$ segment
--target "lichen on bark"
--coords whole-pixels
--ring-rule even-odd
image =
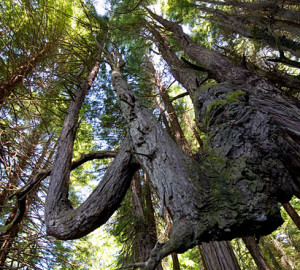
[[[286,136],[282,136],[287,130],[276,120],[291,112],[292,114],[292,109],[297,110],[297,107],[286,109],[276,108],[270,100],[271,97],[279,96],[279,94],[267,94],[246,84],[242,85],[226,82],[212,87],[205,91],[199,90],[195,99],[196,119],[201,129],[205,128],[209,139],[206,146],[207,150],[222,158],[226,161],[222,170],[231,180],[236,182],[240,187],[247,186],[255,195],[255,192],[264,192],[270,196],[274,196],[280,201],[288,201],[292,195],[299,192],[299,185],[296,174],[291,173],[291,165],[286,162],[286,157],[291,155],[290,150],[291,135],[287,132]],[[259,106],[256,102],[258,98],[265,102],[265,106]],[[299,138],[294,136],[294,145],[299,145]],[[269,112],[276,110],[276,114]],[[295,135],[298,130],[294,130]]]

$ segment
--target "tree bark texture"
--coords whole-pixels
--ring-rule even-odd
[[[257,77],[244,68],[236,65],[217,53],[201,47],[195,43],[185,34],[177,23],[166,21],[161,17],[149,12],[152,16],[168,30],[172,32],[174,37],[180,42],[182,48],[189,57],[207,70],[210,76],[221,83],[204,91],[199,87],[193,99],[196,112],[196,120],[200,129],[206,130],[209,140],[208,149],[218,156],[229,160],[222,160],[226,163],[225,168],[230,168],[235,163],[228,175],[234,175],[234,166],[241,166],[247,170],[242,173],[249,183],[256,177],[262,179],[256,188],[265,183],[274,183],[269,186],[271,194],[278,196],[278,200],[288,201],[292,194],[299,194],[300,178],[299,174],[300,156],[300,106],[298,101],[287,97],[269,83]],[[163,56],[168,63],[173,55],[162,52]],[[161,45],[165,51],[166,46]],[[217,66],[221,63],[222,67]]]
[[[73,210],[69,202],[62,198],[67,198],[67,194],[60,192],[61,186],[55,183],[49,188],[48,197],[47,195],[46,215],[47,233],[59,239],[72,239],[79,238],[87,234],[106,222],[108,219],[120,205],[129,186],[132,177],[138,168],[138,165],[132,162],[131,154],[129,153],[128,142],[129,141],[125,140],[117,156],[98,185],[85,202],[84,202],[77,208]]]
[[[213,242],[206,243],[202,243],[201,247],[202,249],[202,254],[207,270],[236,270],[240,269],[240,268],[234,253],[230,244],[228,241],[211,241]]]
[[[280,224],[278,201],[288,201],[293,194],[299,195],[299,172],[300,158],[299,153],[300,139],[300,119],[299,102],[287,97],[269,83],[257,77],[244,68],[236,65],[217,53],[201,47],[196,44],[185,34],[177,23],[167,21],[148,10],[151,15],[168,30],[172,32],[174,37],[178,40],[186,54],[209,73],[210,77],[221,83],[204,91],[199,86],[193,99],[196,111],[196,118],[200,129],[206,130],[209,139],[206,147],[211,153],[209,157],[203,154],[202,163],[210,164],[212,170],[220,174],[220,184],[217,188],[222,196],[228,195],[228,200],[223,203],[228,205],[220,217],[226,217],[236,202],[239,206],[235,215],[240,220],[240,213],[246,213],[250,216],[256,216],[256,221],[264,221],[271,226]],[[175,54],[170,53],[170,49],[163,41],[154,28],[148,27],[152,33],[163,56],[170,66],[173,74],[175,69],[180,72],[179,66],[175,66],[178,62],[173,59]],[[247,234],[254,224],[254,219],[247,228],[241,229]],[[261,212],[268,204],[270,208],[265,212]],[[181,78],[176,74],[175,79]],[[255,234],[266,233],[262,231]]]
[[[98,72],[100,63],[98,61],[90,72],[86,80],[83,80],[79,86],[74,98],[69,106],[67,115],[64,122],[59,140],[57,155],[54,162],[50,177],[50,182],[45,207],[45,216],[47,233],[59,239],[72,239],[79,238],[87,234],[106,222],[109,218],[119,206],[129,186],[132,177],[138,168],[138,165],[133,162],[128,147],[128,141],[125,139],[117,156],[99,184],[87,199],[87,200],[74,210],[68,198],[68,191],[74,140],[78,124],[79,111],[83,103],[86,93],[91,86]]]
[[[121,108],[128,123],[128,134],[132,153],[137,161],[149,176],[152,184],[161,200],[162,205],[166,207],[172,218],[174,223],[169,241],[163,244],[158,244],[153,251],[149,260],[145,265],[146,269],[153,269],[162,258],[174,251],[182,252],[199,243],[214,240],[222,240],[251,234],[251,232],[258,234],[268,234],[278,226],[281,222],[276,196],[270,196],[269,191],[270,187],[266,184],[267,189],[253,189],[250,181],[235,181],[240,175],[237,167],[234,175],[227,176],[219,173],[209,164],[204,162],[200,164],[190,158],[186,153],[182,151],[157,122],[151,112],[142,105],[134,94],[128,88],[119,71],[115,70],[112,73],[112,82],[117,95],[121,103]],[[261,181],[256,181],[257,186]]]
[[[250,237],[243,237],[242,239],[254,260],[258,268],[258,270],[269,270],[271,269],[270,266],[267,261],[260,248],[256,242],[255,238],[252,236],[248,236]]]
[[[201,246],[203,257],[206,266],[208,270],[216,270],[229,269],[233,270],[235,269],[239,270],[240,268],[234,253],[230,244],[228,241],[222,241],[218,242],[212,241],[208,243],[203,243]],[[170,99],[167,91],[164,87],[157,73],[156,73],[153,65],[148,65],[154,76],[161,98],[168,113],[173,133],[175,136],[175,140],[180,147],[187,153],[192,156],[192,150],[189,145],[184,135],[184,133],[180,125],[174,108]],[[180,269],[180,267],[178,259],[177,254],[173,252],[172,255],[173,265],[173,269]],[[167,218],[168,222],[167,223],[169,228],[168,231],[172,230],[171,229],[171,223],[169,218]]]

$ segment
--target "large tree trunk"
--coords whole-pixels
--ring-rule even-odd
[[[270,186],[272,193],[277,196],[280,201],[288,201],[293,193],[299,195],[300,185],[300,115],[299,102],[286,96],[269,83],[252,74],[244,68],[236,65],[217,53],[202,47],[193,42],[191,38],[186,35],[177,23],[167,21],[148,10],[151,15],[168,30],[172,32],[174,37],[178,40],[186,54],[208,72],[210,77],[221,83],[202,91],[200,86],[193,97],[196,113],[196,120],[200,129],[205,130],[209,138],[207,148],[217,156],[222,157],[223,163],[218,170],[228,169],[225,174],[234,176],[237,168],[241,173],[240,181],[236,178],[241,185],[246,181],[250,184],[254,178],[262,179],[258,185],[254,184],[253,189],[262,189],[266,183],[274,182]],[[175,69],[180,72],[179,66],[174,65],[179,62],[177,56],[161,41],[162,37],[152,28],[152,32],[156,39],[161,53],[169,65],[173,63],[171,70],[173,74]],[[188,89],[185,85],[184,80],[180,82]]]
[[[199,243],[214,240],[222,240],[252,234],[267,234],[274,230],[281,222],[277,199],[268,182],[264,183],[264,189],[251,189],[253,183],[259,184],[258,180],[235,182],[241,175],[238,168],[233,178],[218,174],[211,165],[204,162],[200,164],[193,160],[182,150],[175,143],[156,120],[150,111],[141,104],[133,92],[129,90],[119,71],[113,69],[112,76],[112,81],[114,88],[121,103],[121,107],[128,125],[128,143],[124,142],[118,155],[99,185],[86,201],[73,211],[67,198],[67,192],[71,152],[78,118],[80,94],[76,95],[74,103],[69,109],[69,113],[63,126],[57,158],[53,165],[52,176],[46,203],[46,221],[48,233],[60,239],[69,239],[81,237],[104,223],[119,205],[124,195],[133,174],[137,168],[131,161],[132,154],[149,176],[152,184],[161,200],[162,207],[166,207],[171,215],[174,223],[169,241],[163,244],[158,243],[152,252],[148,261],[144,263],[145,269],[153,269],[157,266],[161,259],[174,251],[182,252]]]
[[[207,270],[222,270],[229,269],[233,270],[235,269],[239,270],[240,268],[232,248],[228,241],[222,241],[218,242],[212,241],[208,243],[203,243],[200,248],[202,249],[201,253],[202,253],[204,259]],[[148,63],[148,68],[152,73],[155,79],[161,98],[162,99],[170,120],[172,130],[176,141],[181,148],[190,155],[192,155],[192,150],[188,143],[186,139],[183,131],[179,123],[177,115],[167,91],[164,87],[162,82],[154,68],[153,63]],[[173,269],[180,269],[177,254],[172,252],[173,266],[175,261],[176,268]],[[171,230],[171,224],[172,223],[168,222],[170,228]]]
[[[281,223],[276,197],[272,196],[271,189],[266,183],[265,189],[254,190],[249,187],[254,183],[244,182],[235,182],[236,177],[241,177],[237,169],[235,176],[229,179],[224,175],[219,175],[210,164],[198,163],[192,159],[178,147],[157,122],[151,112],[141,105],[136,96],[128,88],[119,71],[113,70],[112,75],[112,83],[121,103],[121,108],[126,118],[128,125],[128,134],[132,151],[137,161],[149,175],[151,182],[162,202],[163,206],[167,208],[174,222],[169,242],[162,245],[158,245],[145,265],[147,269],[153,269],[160,259],[174,251],[182,252],[191,247],[203,241],[229,239],[241,235],[248,235],[252,231],[258,234],[267,234]]]
[[[212,51],[204,50],[208,55],[202,55],[203,65],[207,64],[205,68],[220,81],[225,83],[212,88],[217,94],[205,91],[204,99],[199,98],[201,94],[196,87],[197,95],[195,101],[201,118],[202,109],[214,114],[205,125],[209,135],[213,134],[210,147],[215,150],[217,156],[204,157],[200,164],[193,160],[182,150],[175,143],[156,120],[150,111],[142,105],[133,92],[129,90],[126,83],[118,70],[112,70],[112,83],[120,102],[128,127],[128,142],[122,146],[119,154],[99,186],[85,202],[73,211],[67,197],[70,161],[80,102],[76,101],[79,95],[75,97],[75,104],[71,106],[63,128],[58,153],[53,169],[46,205],[46,220],[48,232],[60,239],[69,239],[83,236],[106,221],[120,203],[136,167],[131,162],[131,154],[147,174],[161,201],[162,207],[166,207],[174,222],[169,242],[158,243],[152,252],[148,261],[142,265],[147,269],[154,269],[161,259],[174,251],[182,252],[202,242],[231,239],[240,236],[268,234],[282,223],[277,200],[288,200],[297,187],[295,180],[300,159],[296,152],[286,169],[278,158],[283,153],[287,158],[291,153],[293,148],[298,150],[299,109],[268,84],[251,76],[250,72],[234,65]],[[248,116],[249,111],[243,111],[243,106],[248,105],[247,100],[256,107],[248,108],[255,118],[255,122],[250,122],[250,128],[245,122],[246,132],[243,128],[243,135],[250,135],[261,139],[252,146],[246,143],[246,150],[251,149],[250,153],[240,150],[241,144],[234,135],[231,142],[228,132],[235,127],[240,127],[239,122],[245,118],[229,118],[241,112]],[[207,108],[214,98],[223,98],[235,101],[228,104],[233,105],[226,115],[222,115],[222,119],[217,119],[216,106]],[[203,50],[192,44],[190,39],[185,37],[182,31],[176,36],[182,44],[188,46],[187,52],[192,55],[203,54]],[[278,123],[287,129],[279,130],[286,136],[285,140],[274,132],[274,126],[270,126],[268,134],[268,124]],[[268,117],[264,119],[263,102],[283,105],[282,111],[272,110],[274,106],[269,106],[265,113]],[[274,144],[281,146],[279,153],[274,153],[277,157],[273,158],[269,150],[278,150]],[[247,98],[250,92],[262,91],[261,95]],[[263,157],[257,164],[257,152],[262,148]],[[291,145],[289,149],[283,148],[287,139]],[[225,121],[224,126],[213,127],[221,121]],[[269,121],[262,121],[263,126],[255,124],[261,119]],[[232,79],[239,80],[240,84],[227,81]],[[181,37],[187,39],[188,45],[181,41]],[[242,83],[248,82],[245,88],[240,89]],[[231,156],[226,154],[239,150]],[[217,134],[215,128],[219,128],[221,132]],[[216,90],[225,91],[219,95]],[[102,190],[103,184],[109,190]],[[269,138],[273,144],[269,147]],[[227,105],[222,101],[217,104]],[[255,160],[250,155],[253,151]],[[264,141],[266,145],[259,143]]]

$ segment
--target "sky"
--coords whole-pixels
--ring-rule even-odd
[[[97,11],[100,15],[104,15],[107,11],[108,7],[109,6],[105,4],[106,0],[95,0],[95,7]]]

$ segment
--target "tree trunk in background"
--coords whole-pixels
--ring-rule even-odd
[[[264,256],[260,248],[256,242],[254,237],[252,236],[248,236],[250,237],[244,237],[242,238],[246,246],[254,260],[258,268],[258,270],[271,270],[270,266]]]
[[[280,242],[273,237],[271,236],[268,238],[272,241],[271,242],[275,248],[280,258],[281,262],[282,266],[283,264],[284,269],[292,270],[296,269],[295,268],[293,264],[289,259],[288,256],[283,249],[283,248]]]
[[[265,237],[261,237],[260,239],[260,243],[265,251],[269,256],[273,265],[273,269],[279,270],[283,270],[282,266],[281,265],[277,260],[271,249],[269,245],[271,245],[265,241]]]
[[[273,29],[279,29],[288,32],[294,36],[300,36],[299,26],[293,25],[293,22],[285,20],[276,20],[272,21],[272,28],[268,27],[270,23],[269,18],[265,17],[257,10],[255,17],[250,16],[249,12],[243,13],[246,15],[241,17],[241,13],[235,14],[225,12],[217,9],[199,5],[198,8],[203,11],[213,16],[207,17],[206,16],[207,20],[211,21],[223,27],[227,28],[230,32],[234,32],[246,37],[250,38],[269,46],[275,50],[281,49],[279,50],[289,51],[293,56],[299,57],[300,55],[299,51],[300,47],[298,43],[292,39],[288,38],[281,33],[274,34]],[[299,11],[295,11],[290,10],[292,14],[297,14],[295,18],[299,17]],[[293,16],[285,14],[290,17],[288,18],[293,20]],[[272,16],[275,14],[273,12]],[[286,15],[280,14],[284,16]]]
[[[153,244],[153,248],[157,242],[157,232],[155,216],[154,214],[155,212],[152,201],[152,193],[149,180],[146,174],[144,172],[144,178],[145,184],[144,182],[145,187],[144,189],[145,205],[146,209],[145,218],[146,224],[148,224],[148,232],[151,238],[154,245]],[[163,270],[161,263],[159,263],[155,270]]]
[[[28,208],[28,203],[25,197],[23,200],[17,200],[16,204],[13,208],[6,221],[0,234],[0,268],[4,268],[6,259],[9,253],[14,240],[18,233],[20,228],[21,222]],[[29,137],[30,138],[24,138],[22,145],[24,145],[23,154],[19,159],[18,163],[15,164],[14,170],[10,176],[6,188],[2,192],[0,196],[0,202],[1,208],[5,205],[9,197],[18,187],[21,175],[25,171],[29,164],[31,158],[32,158],[41,134],[40,134],[38,129],[35,129]]]
[[[200,136],[196,129],[196,128],[193,121],[192,120],[189,115],[188,115],[185,111],[184,116],[188,122],[191,129],[194,135],[194,136],[198,143],[200,147],[200,149],[203,149],[203,141]]]
[[[288,214],[295,224],[300,231],[300,217],[293,207],[291,205],[289,202],[285,202],[287,203],[282,203],[282,205]]]
[[[41,134],[38,128],[37,128],[33,130],[33,131],[26,139],[26,136],[20,144],[25,148],[21,150],[17,149],[23,154],[19,156],[18,162],[14,163],[14,168],[10,171],[12,172],[7,172],[8,178],[8,182],[3,190],[0,195],[0,206],[4,206],[7,202],[8,198],[18,187],[21,175],[29,164],[31,159],[32,159]]]
[[[145,184],[144,191],[142,190],[141,181],[140,177],[139,172],[136,172],[131,183],[132,205],[132,210],[133,214],[137,219],[138,221],[134,229],[135,231],[135,238],[133,243],[134,253],[134,262],[142,262],[146,261],[149,257],[152,250],[157,242],[156,227],[154,215],[154,210],[152,204],[150,192],[147,181]],[[159,264],[156,268],[156,270],[162,270],[162,266]],[[144,207],[142,201],[146,202]]]
[[[202,243],[201,247],[202,251],[201,253],[204,259],[205,265],[207,270],[239,270],[240,268],[234,253],[232,247],[228,241],[211,241],[213,242],[206,243]]]

